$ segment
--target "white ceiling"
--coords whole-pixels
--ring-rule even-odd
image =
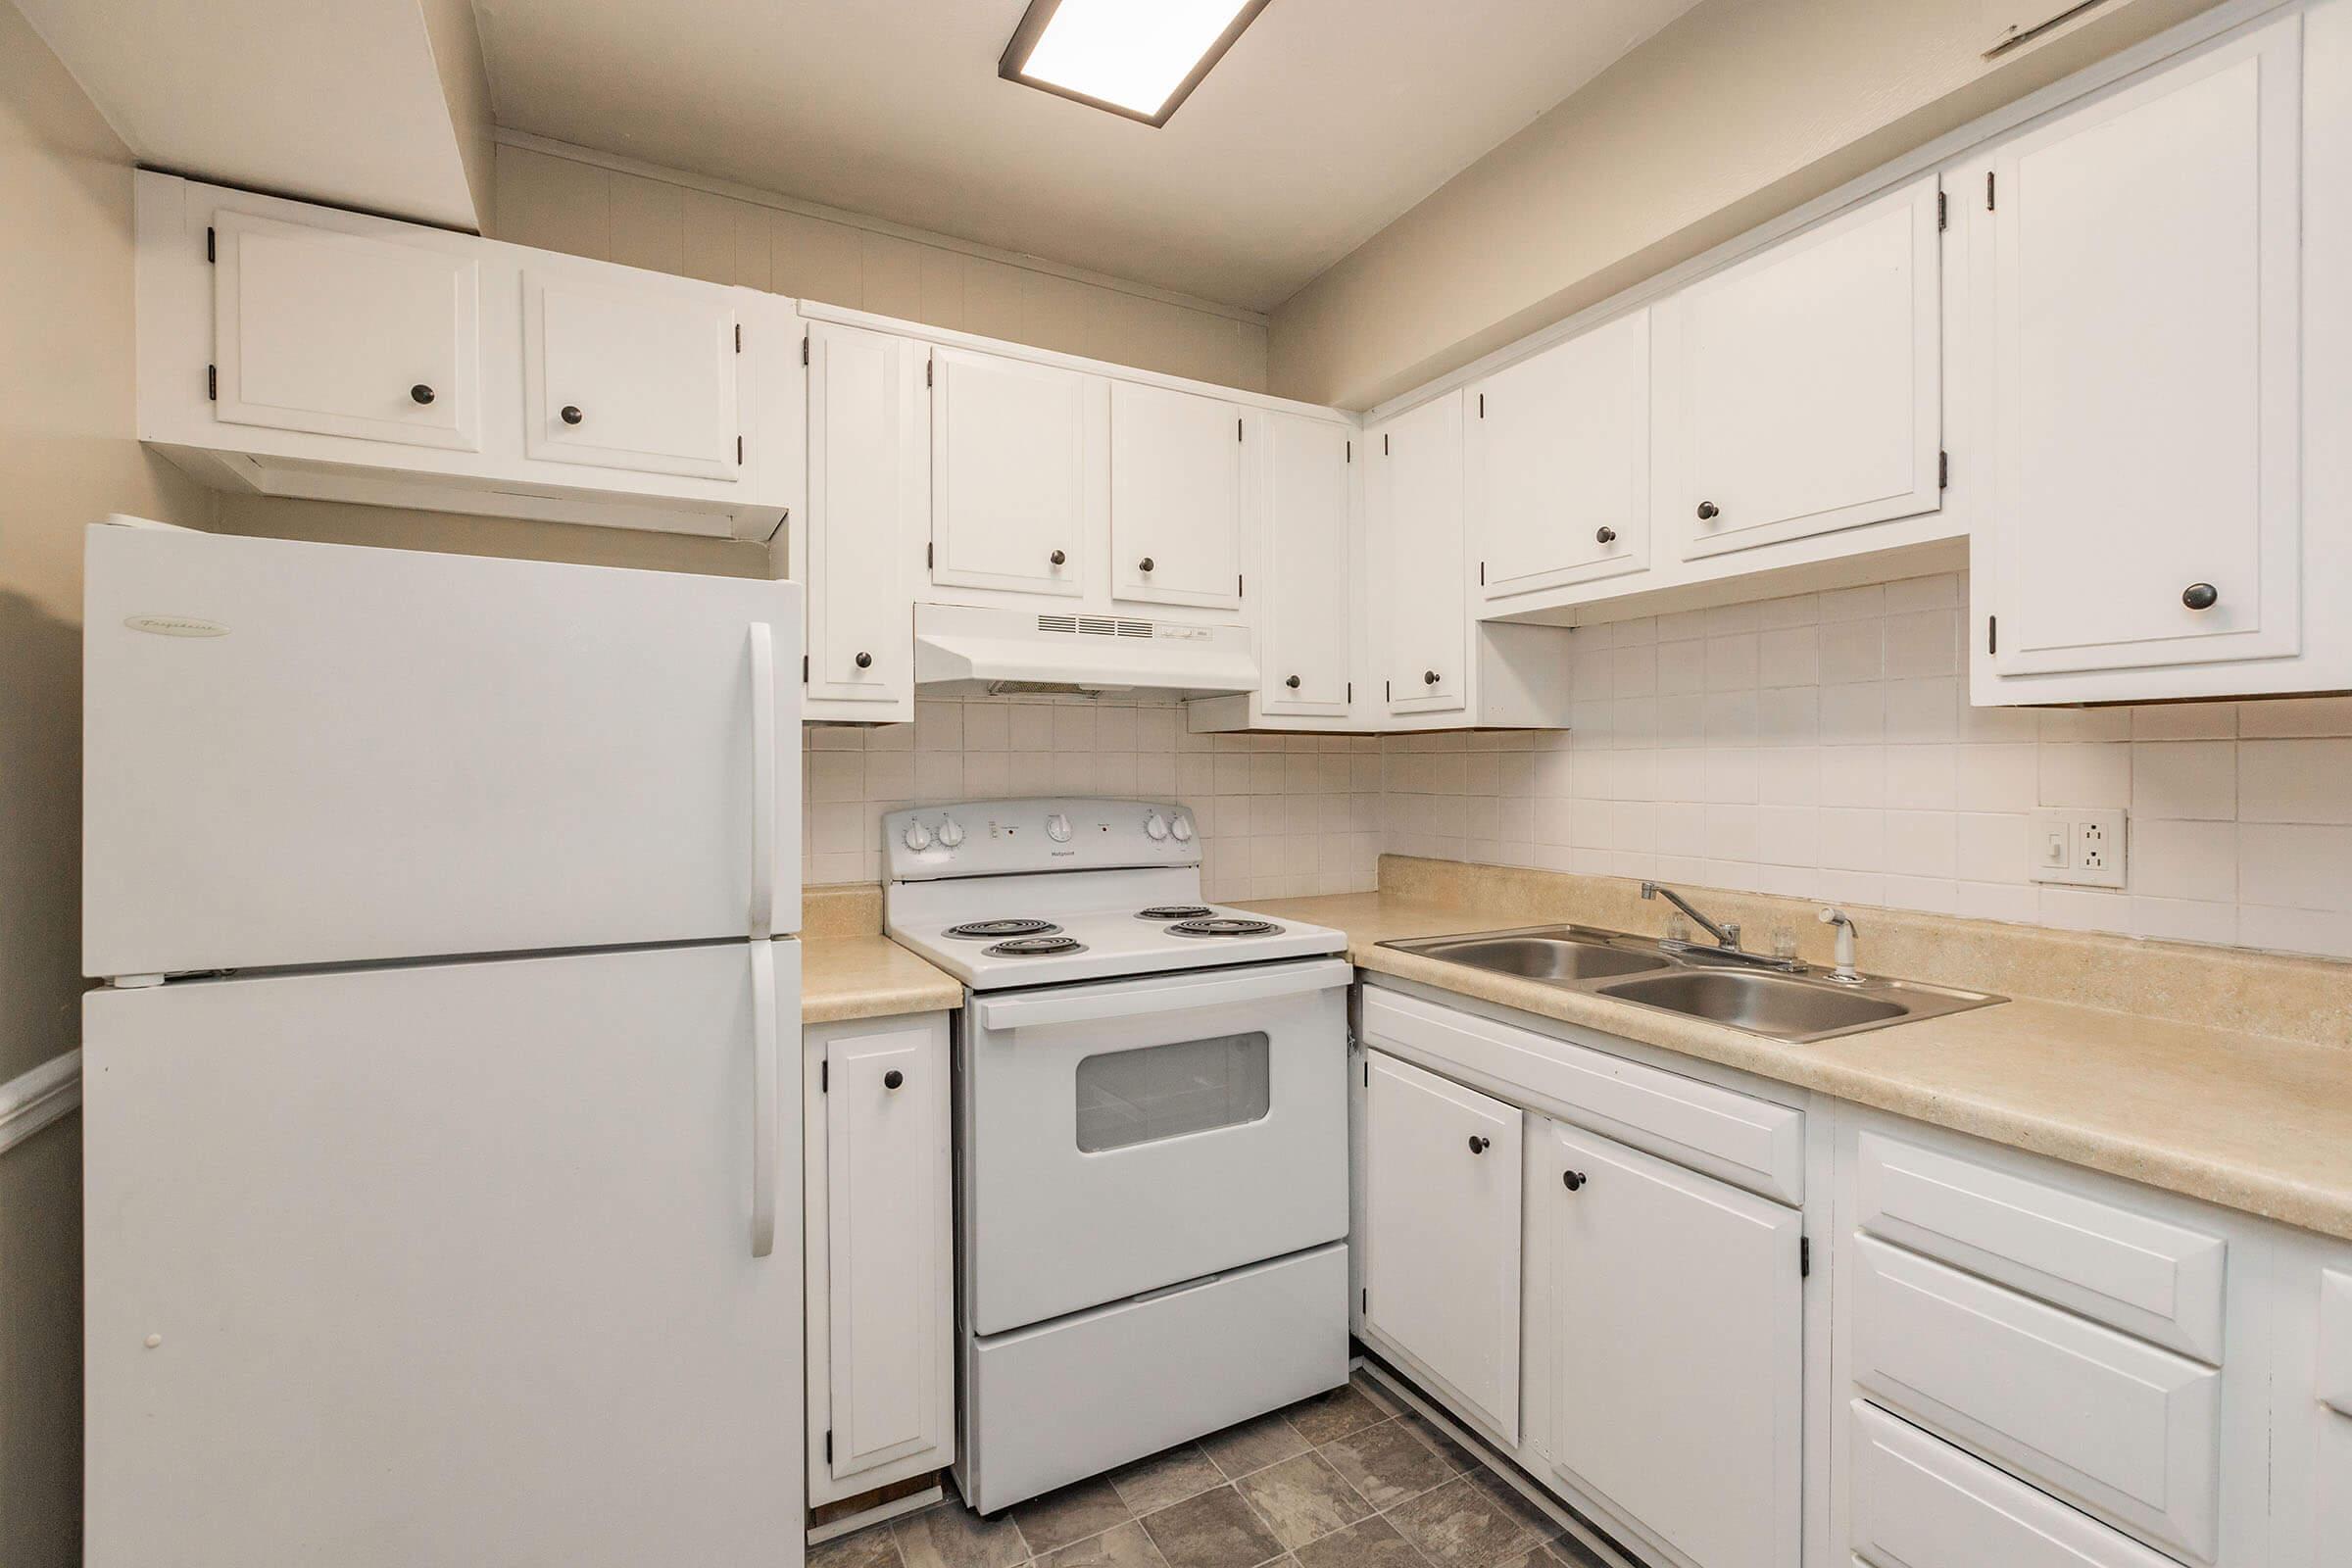
[[[722,178],[1251,309],[1269,310],[1423,197],[1696,2],[1673,0],[1274,0],[1163,128],[1153,128],[999,78],[996,66],[1026,0],[475,0],[497,119],[504,126]]]

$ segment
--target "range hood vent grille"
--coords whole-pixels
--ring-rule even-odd
[[[1064,634],[1150,638],[1155,635],[1154,623],[1144,620],[1096,616],[1039,614],[1036,618],[1037,629],[1042,632]]]

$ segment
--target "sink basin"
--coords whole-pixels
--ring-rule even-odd
[[[1500,973],[1546,981],[1586,980],[1631,975],[1672,967],[1664,956],[1611,946],[1599,942],[1552,936],[1503,935],[1446,940],[1414,948],[1423,956]]]
[[[1755,956],[1672,944],[1597,928],[1566,924],[1384,942],[1381,947],[1692,1018],[1792,1043],[1807,1043],[1996,1004],[2006,999],[1993,995],[1869,975],[1852,985],[1830,981],[1822,972],[1797,963],[1794,974]]]
[[[1630,981],[1600,989],[1601,995],[1786,1040],[1800,1041],[1910,1016],[1915,1009],[1896,1000],[1813,982],[1755,973],[1686,971]]]

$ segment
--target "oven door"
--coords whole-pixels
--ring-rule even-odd
[[[962,1067],[961,1105],[967,1323],[978,1335],[995,1334],[1337,1240],[1348,1229],[1345,991],[1353,971],[1334,958],[974,997]]]

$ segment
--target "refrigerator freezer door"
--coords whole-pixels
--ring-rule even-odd
[[[778,1040],[798,1059],[800,946],[777,940],[612,954],[183,983],[91,994],[85,1003],[86,1560],[94,1568],[247,1568],[259,1562],[392,1568],[431,1563],[629,1568],[657,1561],[769,1568],[800,1563],[804,1492],[799,1073],[775,1073],[773,1250],[755,1256],[760,1023],[754,966],[769,965]]]
[[[107,976],[719,939],[798,928],[801,750],[797,670],[777,667],[801,648],[799,585],[98,525],[88,531],[85,650],[84,973]]]

